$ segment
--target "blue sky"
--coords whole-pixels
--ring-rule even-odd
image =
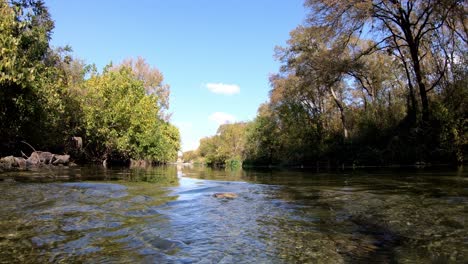
[[[88,63],[95,63],[100,69],[110,62],[119,63],[125,58],[141,56],[151,65],[156,67],[164,74],[165,82],[171,86],[170,104],[171,122],[180,128],[182,139],[182,147],[184,151],[196,148],[200,138],[215,134],[219,124],[226,121],[245,121],[254,119],[259,105],[267,100],[270,87],[268,81],[269,75],[279,70],[279,62],[274,60],[274,47],[278,45],[284,46],[291,31],[305,19],[305,11],[302,0],[144,0],[140,1],[76,0],[44,0],[56,24],[52,40],[54,46],[70,45],[74,51],[74,55]]]

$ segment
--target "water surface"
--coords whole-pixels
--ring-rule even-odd
[[[62,168],[50,170],[0,173],[0,262],[42,263],[46,262],[115,263],[376,263],[462,263],[468,259],[468,230],[466,221],[468,214],[468,175],[466,171],[428,170],[390,170],[384,171],[321,173],[306,171],[228,171],[197,167],[166,166],[149,169],[105,169],[98,167]],[[235,199],[217,199],[212,196],[218,192],[234,192],[239,196]]]

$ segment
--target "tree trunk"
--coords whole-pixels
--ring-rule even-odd
[[[413,71],[416,78],[416,82],[418,86],[421,100],[422,110],[422,120],[427,122],[429,111],[429,105],[427,95],[426,87],[424,83],[424,76],[421,66],[419,54],[419,40],[413,36],[412,25],[409,20],[409,16],[404,16],[402,11],[400,11],[402,15],[401,20],[401,28],[404,33],[406,42],[407,42],[410,55],[412,63]]]
[[[417,47],[412,47],[412,45],[410,45],[410,51],[413,63],[414,70],[419,90],[421,100],[422,110],[422,120],[424,121],[428,121],[429,109],[428,97],[427,96],[426,87],[423,80],[423,75],[418,54]]]
[[[416,98],[413,84],[411,80],[411,75],[407,66],[407,62],[403,60],[404,65],[406,74],[407,76],[409,92],[408,99],[408,109],[407,113],[409,118],[412,124],[416,121],[416,114],[418,110],[418,106]]]
[[[332,87],[329,88],[332,96],[336,104],[340,111],[341,118],[343,129],[344,138],[347,139],[348,137],[348,132],[346,123],[346,119],[342,102],[338,99]]]

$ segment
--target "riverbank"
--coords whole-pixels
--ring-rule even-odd
[[[50,152],[40,151],[33,151],[29,157],[25,155],[21,157],[8,156],[0,158],[0,171],[13,170],[24,170],[34,168],[39,168],[49,166],[65,166],[69,165],[72,166],[76,166],[76,164],[70,161],[70,155],[65,154],[63,155],[54,154]]]

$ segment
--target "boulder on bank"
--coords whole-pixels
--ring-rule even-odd
[[[26,161],[26,164],[29,166],[34,166],[39,164],[40,162],[40,157],[38,152],[37,154],[36,150],[34,153],[33,151]]]
[[[0,170],[9,170],[13,168],[19,168],[21,169],[26,167],[26,159],[25,159],[21,157],[8,156],[0,159]]]
[[[27,165],[36,165],[43,164],[62,165],[66,165],[69,163],[70,159],[70,155],[60,155],[54,154],[50,152],[36,151],[34,151],[26,161]]]
[[[54,155],[52,161],[53,159],[52,164],[55,165],[67,165],[69,163],[70,159],[70,155]]]
[[[30,157],[26,160],[28,165],[48,164],[51,164],[52,161],[54,156],[51,152],[35,151],[31,153]]]
[[[22,157],[15,157],[15,159],[16,163],[19,168],[25,168],[27,163],[26,164],[26,159],[25,159]]]
[[[39,151],[35,151],[37,154],[38,152],[39,159],[41,163],[46,164],[51,164],[52,161],[55,155],[50,152]]]
[[[66,165],[70,164],[70,155],[60,155],[54,154],[50,152],[38,151],[34,151],[27,159],[20,157],[9,156],[0,158],[0,171],[4,170],[19,169],[24,169],[32,167],[39,167],[45,165]]]
[[[17,165],[15,158],[12,156],[8,156],[0,159],[0,168],[3,169],[11,169],[12,167],[16,167],[16,163]]]

